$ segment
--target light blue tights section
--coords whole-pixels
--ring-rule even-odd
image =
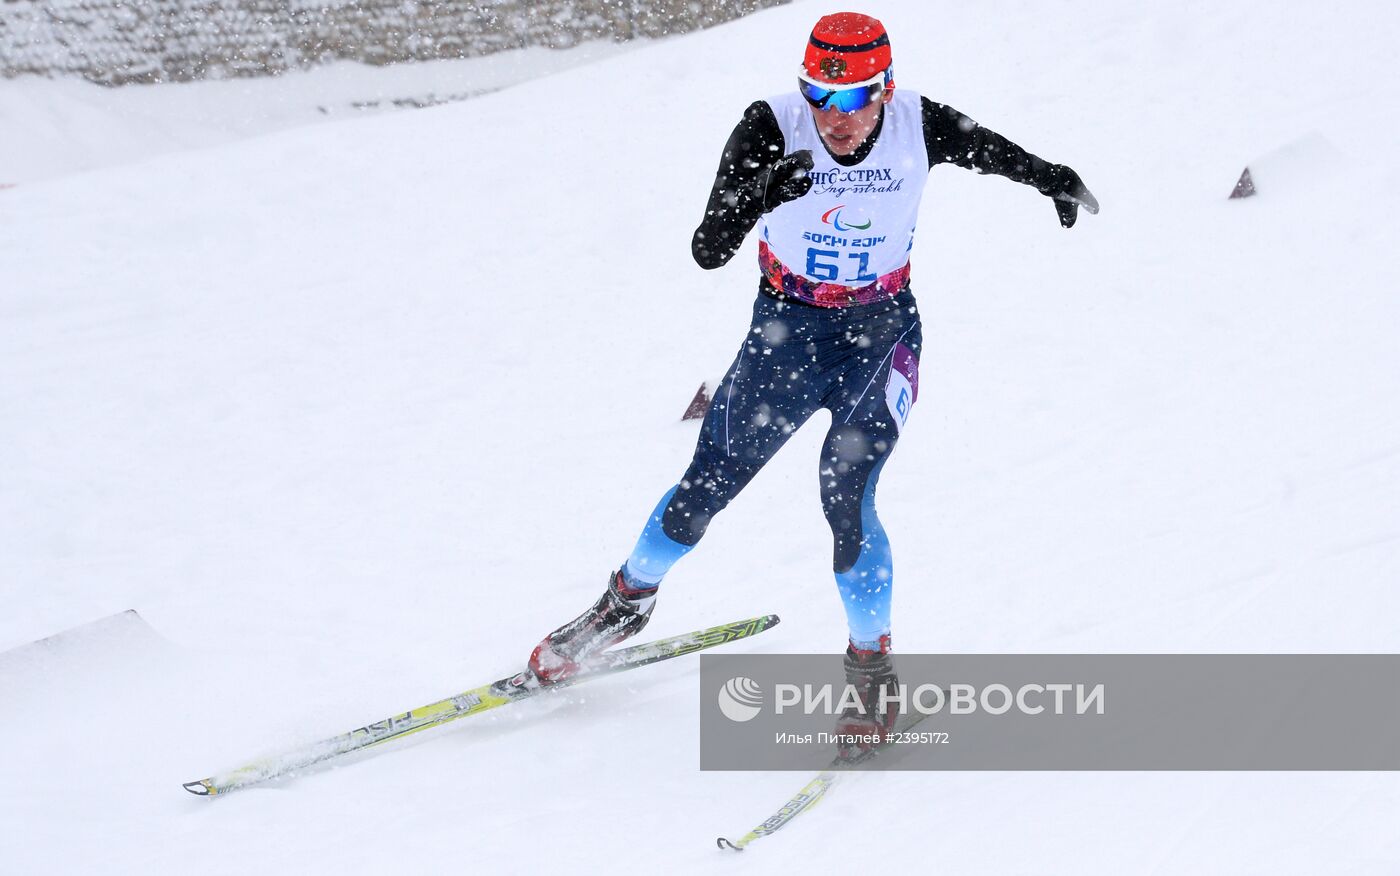
[[[874,493],[879,471],[878,467],[868,482],[861,506],[862,541],[860,555],[850,570],[834,574],[847,616],[850,639],[858,649],[879,650],[881,637],[890,633],[893,574],[892,551],[886,534],[875,512]]]
[[[661,499],[643,530],[631,554],[624,564],[624,573],[630,582],[648,587],[656,586],[676,562],[692,549],[694,545],[684,545],[673,540],[663,531],[662,516],[677,488],[673,486]]]
[[[861,554],[849,571],[834,574],[847,616],[850,639],[859,648],[879,650],[881,637],[890,633],[893,574],[892,551],[886,534],[875,512],[874,487],[877,477],[871,477],[861,507],[862,535]],[[662,516],[676,488],[674,487],[662,497],[649,519],[623,569],[630,582],[644,586],[656,586],[676,563],[693,548],[670,539],[662,529]]]

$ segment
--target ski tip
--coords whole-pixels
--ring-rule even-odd
[[[750,619],[742,623],[754,626],[756,632],[760,632],[768,630],[776,626],[780,623],[780,617],[776,614],[770,614]]]
[[[725,837],[718,837],[716,841],[717,847],[720,849],[729,849],[738,852],[742,852],[744,847],[736,845]]]
[[[184,783],[182,787],[190,793],[199,796],[211,796],[216,793],[213,787],[208,783],[208,779]]]

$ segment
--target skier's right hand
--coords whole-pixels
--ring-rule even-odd
[[[811,150],[803,149],[780,158],[766,173],[760,175],[759,180],[762,185],[762,196],[765,214],[784,203],[800,198],[810,190],[813,184],[808,172],[813,168],[814,163]]]

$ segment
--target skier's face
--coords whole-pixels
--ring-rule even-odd
[[[850,113],[844,113],[835,108],[821,109],[809,105],[818,131],[828,149],[835,155],[844,156],[854,153],[874,129],[880,118],[884,105],[890,102],[893,93],[891,89],[885,89],[880,99]]]

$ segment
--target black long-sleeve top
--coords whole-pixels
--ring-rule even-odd
[[[759,100],[750,105],[726,143],[703,219],[692,237],[692,253],[697,263],[706,270],[722,266],[730,260],[763,213],[763,178],[786,151],[783,134],[769,103]],[[930,169],[939,163],[949,163],[986,174],[996,174],[1044,191],[1056,189],[1061,166],[1044,161],[999,134],[983,127],[953,108],[922,98],[923,131]],[[868,156],[880,135],[884,115],[860,147],[849,156],[832,156],[837,163],[847,167],[858,164]]]

